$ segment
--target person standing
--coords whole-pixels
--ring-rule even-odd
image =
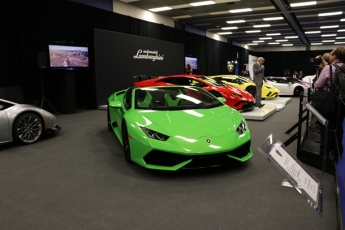
[[[335,108],[333,110],[321,113],[328,121],[328,127],[329,135],[327,144],[324,142],[325,138],[325,130],[323,125],[321,128],[321,141],[319,153],[321,155],[327,154],[332,151],[336,159],[343,151],[342,143],[343,125],[343,121],[345,116],[344,111],[345,107],[343,102],[337,98],[335,98],[336,102]],[[336,73],[336,69],[335,65],[341,67],[345,60],[345,47],[336,47],[329,55],[329,65],[324,66],[318,78],[314,84],[314,87],[319,90],[328,91],[331,89],[331,83],[335,81]],[[328,149],[328,153],[324,153],[324,146],[327,145]]]
[[[263,57],[259,57],[257,61],[258,62],[253,65],[253,74],[254,82],[256,85],[256,95],[255,93],[256,105],[257,107],[261,108],[265,105],[261,103],[262,89],[263,81],[267,81],[264,78],[263,72],[265,68],[264,64],[265,60]]]
[[[303,79],[304,75],[302,70],[301,69],[298,75],[298,79],[301,80]]]
[[[187,64],[186,69],[186,74],[192,74],[193,70],[190,65],[191,64]]]
[[[248,70],[245,71],[243,76],[250,79],[250,74]]]

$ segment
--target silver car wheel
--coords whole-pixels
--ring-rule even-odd
[[[40,137],[42,134],[42,120],[36,114],[30,113],[26,113],[22,115],[16,120],[14,127],[14,138],[18,141],[24,144],[28,144],[36,142]]]

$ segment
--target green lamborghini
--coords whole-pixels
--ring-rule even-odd
[[[108,129],[115,133],[124,150],[125,160],[129,163],[133,162],[143,167],[151,169],[174,171],[183,168],[199,168],[223,165],[235,160],[244,162],[251,158],[253,154],[250,147],[251,137],[246,121],[239,112],[224,104],[224,98],[218,98],[201,88],[192,86],[156,86],[140,88],[133,87],[113,93],[108,99]]]

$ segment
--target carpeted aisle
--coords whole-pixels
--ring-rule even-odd
[[[294,98],[284,110],[274,114],[264,121],[248,121],[252,136],[253,158],[245,164],[236,162],[229,167],[200,170],[188,170],[176,172],[166,172],[145,170],[135,165],[129,165],[125,162],[123,153],[114,135],[107,130],[105,110],[84,111],[74,114],[58,116],[58,123],[62,127],[62,131],[31,146],[18,146],[10,144],[0,146],[0,230],[30,230],[47,229],[51,230],[102,229],[130,230],[134,229],[149,230],[186,230],[255,229],[262,230],[319,229],[320,218],[317,214],[294,189],[279,186],[283,178],[256,149],[272,132],[283,142],[291,136],[283,133],[297,121],[298,99]],[[333,176],[325,174],[325,193],[323,229],[336,229],[336,218]],[[311,168],[312,172],[320,178],[321,171]],[[294,152],[296,147],[294,142],[288,149]]]

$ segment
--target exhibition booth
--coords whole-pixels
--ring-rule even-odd
[[[148,22],[81,4],[56,0],[49,4],[42,0],[37,3],[33,1],[9,3],[11,9],[18,9],[18,15],[6,14],[6,22],[12,21],[16,34],[4,34],[10,46],[4,48],[7,53],[12,53],[11,46],[23,51],[4,59],[6,66],[2,71],[6,78],[1,78],[0,96],[5,98],[6,87],[17,85],[26,99],[32,99],[41,102],[41,108],[56,115],[56,120],[62,131],[32,145],[20,147],[14,144],[0,145],[0,168],[3,205],[0,209],[5,216],[0,222],[0,228],[18,226],[24,229],[42,229],[48,226],[64,229],[165,229],[232,229],[278,229],[335,228],[342,225],[342,201],[343,159],[324,159],[317,155],[319,144],[313,141],[320,135],[314,125],[320,117],[310,106],[310,95],[281,95],[274,98],[262,100],[263,107],[237,112],[222,105],[225,100],[220,96],[207,94],[202,97],[189,95],[179,88],[173,94],[163,93],[164,103],[156,107],[158,112],[149,110],[155,94],[135,86],[133,95],[124,90],[134,86],[137,75],[164,76],[185,73],[185,68],[188,63],[195,73],[207,76],[233,74],[228,68],[227,63],[238,59],[238,66],[251,70],[258,57],[265,56],[268,67],[264,75],[275,76],[288,67],[276,67],[276,59],[286,64],[291,57],[310,58],[321,51],[292,52],[285,55],[280,52],[257,52],[182,30]],[[176,166],[187,165],[195,160],[204,163],[209,160],[218,164],[190,171],[164,172]],[[145,115],[126,123],[124,115],[132,110],[142,109]],[[207,107],[199,107],[201,111],[188,108],[192,103],[178,104],[183,98],[197,104],[205,103]],[[147,155],[131,158],[130,149],[148,151]],[[170,106],[173,111],[183,111],[177,115],[166,115],[164,107]],[[224,158],[231,160],[230,167],[218,167]],[[205,149],[220,155],[208,158]],[[306,66],[306,72],[312,76],[314,66]],[[46,16],[45,21],[31,16],[42,14]],[[310,182],[310,187],[302,185],[301,179]],[[284,157],[285,162],[279,161],[277,156]],[[183,156],[176,156],[178,151],[184,152]],[[213,102],[202,101],[207,97]],[[156,170],[143,169],[137,165]],[[174,134],[168,135],[166,130]]]

